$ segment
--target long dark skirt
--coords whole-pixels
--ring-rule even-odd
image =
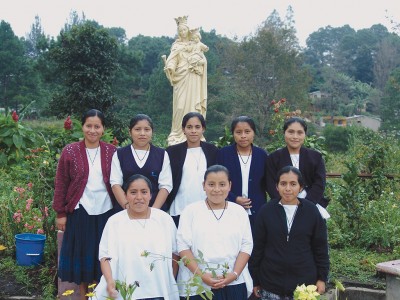
[[[98,256],[99,244],[104,227],[108,219],[113,213],[112,209],[105,213],[100,215],[89,215],[81,204],[73,213],[67,215],[67,221],[60,253],[58,275],[62,281],[73,282],[77,284],[86,283],[99,282],[101,275],[101,270]]]
[[[247,291],[245,283],[234,285],[229,285],[221,289],[215,289],[217,290],[212,289],[213,295],[214,293],[213,300],[246,300],[248,299],[247,295]],[[204,300],[201,296],[197,295],[195,296],[190,296],[189,299],[192,300]],[[180,300],[185,300],[188,298],[184,297],[180,297]]]

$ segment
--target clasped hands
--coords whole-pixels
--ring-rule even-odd
[[[250,209],[252,206],[252,202],[250,198],[249,198],[238,196],[236,199],[236,203],[240,205],[244,208],[246,209]]]
[[[218,289],[223,288],[227,285],[234,281],[237,278],[235,273],[231,272],[232,273],[227,273],[225,276],[221,275],[215,277],[210,273],[207,272],[203,273],[201,277],[202,281],[213,289]]]

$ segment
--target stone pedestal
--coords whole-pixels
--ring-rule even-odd
[[[59,279],[61,278],[58,278],[58,297],[60,297],[60,299],[64,299],[79,300],[80,298],[79,286],[77,284],[68,282],[64,282]],[[64,233],[62,231],[58,231],[57,236],[58,255],[58,259],[57,262],[58,264],[60,252]],[[61,295],[67,290],[74,290],[73,294],[67,297]]]
[[[398,300],[400,296],[400,260],[393,260],[395,261],[390,261],[377,264],[377,271],[378,271],[385,274],[386,276],[386,300]]]

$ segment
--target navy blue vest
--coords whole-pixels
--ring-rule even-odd
[[[132,154],[131,145],[118,149],[117,152],[118,157],[122,171],[123,177],[124,182],[131,176],[135,174],[140,174],[147,177],[151,181],[152,185],[152,197],[149,206],[152,206],[157,195],[159,190],[158,183],[159,175],[162,169],[164,157],[165,150],[154,146],[150,144],[150,150],[146,162],[142,168],[139,168]]]

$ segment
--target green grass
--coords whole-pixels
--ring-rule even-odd
[[[381,289],[385,288],[385,277],[376,273],[376,264],[378,263],[397,259],[399,254],[395,251],[392,253],[378,253],[373,251],[369,251],[357,248],[346,248],[344,249],[330,249],[330,253],[331,271],[330,276],[331,280],[335,279],[341,281],[345,286],[352,283],[356,283],[374,288]]]
[[[50,271],[47,267],[28,267],[18,266],[13,258],[9,256],[0,258],[0,274],[5,277],[16,280],[12,284],[15,288],[16,294],[21,295],[30,295],[39,294],[41,297],[41,299],[54,299],[56,294],[56,287],[54,283],[54,278]]]

